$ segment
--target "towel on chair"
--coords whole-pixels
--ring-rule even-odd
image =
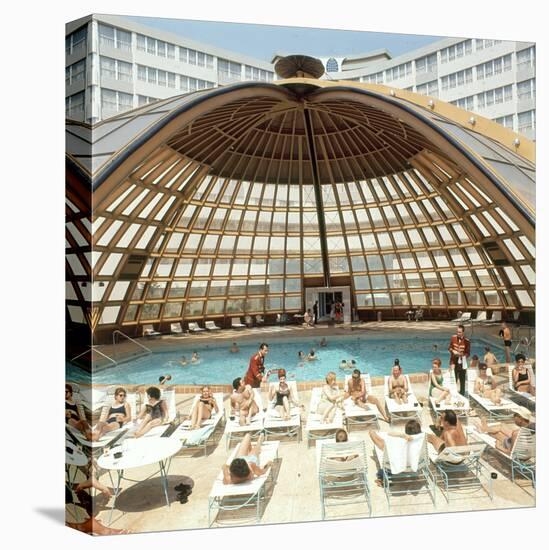
[[[421,433],[413,436],[410,442],[403,438],[388,435],[384,438],[385,442],[385,455],[389,461],[391,473],[398,474],[409,469],[413,471],[417,471],[425,437],[425,434]]]
[[[198,429],[189,431],[185,443],[187,445],[196,445],[201,443],[208,438],[213,431],[214,431],[215,427],[214,425],[207,425]]]

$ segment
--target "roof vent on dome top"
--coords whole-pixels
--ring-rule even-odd
[[[307,78],[318,79],[324,74],[325,70],[322,63],[319,59],[304,55],[290,55],[281,58],[277,61],[274,67],[277,76],[282,79],[297,78]]]

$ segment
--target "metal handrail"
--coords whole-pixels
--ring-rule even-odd
[[[110,361],[116,366],[118,364],[115,360],[99,350],[93,346],[91,346],[91,347],[80,354],[74,357],[70,360],[72,362],[77,359],[90,352],[96,352]]]
[[[142,344],[136,340],[130,337],[126,334],[119,330],[115,330],[113,333],[113,345],[117,344],[116,343],[115,340],[115,336],[118,334],[122,336],[136,344],[148,352],[152,354],[152,350],[146,346]]]

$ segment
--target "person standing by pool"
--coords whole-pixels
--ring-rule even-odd
[[[501,328],[499,332],[499,336],[503,339],[505,354],[505,362],[510,364],[511,360],[512,334],[510,329],[505,322],[501,322]]]
[[[269,350],[268,344],[261,342],[258,352],[253,355],[250,359],[249,366],[244,378],[245,384],[249,385],[253,388],[260,388],[261,382],[267,380],[269,373],[265,374],[264,360]]]
[[[314,323],[315,324],[319,323],[318,322],[318,301],[315,301],[315,302],[312,309],[313,309]]]
[[[456,334],[451,337],[450,343],[448,349],[450,356],[450,368],[453,368],[456,381],[456,384],[459,383],[459,392],[461,395],[465,395],[466,376],[466,360],[470,353],[470,340],[464,336],[464,326],[460,324],[457,328]]]

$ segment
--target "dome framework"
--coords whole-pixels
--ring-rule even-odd
[[[164,100],[104,121],[93,127],[67,122],[67,306],[69,323],[88,325],[97,332],[121,330],[137,334],[139,325],[210,319],[221,321],[232,316],[302,312],[306,306],[306,288],[349,287],[353,307],[363,319],[381,310],[389,317],[402,317],[407,309],[423,307],[429,316],[449,316],[460,310],[533,311],[535,300],[535,171],[530,144],[522,137],[519,149],[510,146],[517,137],[480,119],[474,131],[463,122],[472,115],[439,103],[429,106],[427,98],[378,86],[293,79],[272,84],[245,83]]]

